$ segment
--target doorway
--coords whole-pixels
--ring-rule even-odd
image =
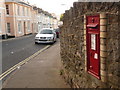
[[[26,22],[24,22],[24,35],[26,35]]]

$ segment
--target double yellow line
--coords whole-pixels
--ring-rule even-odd
[[[9,69],[0,75],[0,80],[2,80],[4,78],[16,69],[24,64],[36,56],[43,51],[50,47],[50,45],[47,45],[46,47],[40,50],[31,56],[20,62]]]

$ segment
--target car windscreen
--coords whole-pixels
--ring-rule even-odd
[[[52,30],[43,30],[39,33],[42,34],[53,34]]]

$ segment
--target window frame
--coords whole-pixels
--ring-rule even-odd
[[[18,21],[18,33],[22,33],[22,22],[20,21]]]
[[[23,7],[23,16],[25,16],[25,7]]]
[[[11,33],[11,23],[9,22],[5,23],[7,24],[7,33]]]
[[[6,8],[6,14],[9,15],[10,15],[9,9],[9,5],[7,3]]]
[[[29,8],[27,8],[27,16],[29,16]]]
[[[27,24],[27,28],[28,32],[31,31],[30,26],[30,21],[28,21]]]
[[[19,17],[20,13],[20,6],[17,6],[17,14]]]

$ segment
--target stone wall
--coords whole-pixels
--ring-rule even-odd
[[[120,88],[119,83],[118,83],[120,79],[120,66],[119,68],[120,62],[120,36],[120,31],[119,27],[120,21],[120,13],[119,15],[120,7],[120,3],[116,2],[117,3],[111,2],[104,3],[96,2],[75,2],[71,8],[64,13],[63,21],[63,25],[61,28],[61,34],[60,39],[61,45],[60,43],[61,49],[61,59],[63,64],[63,68],[62,73],[67,83],[69,83],[71,87],[78,88]],[[101,19],[100,20],[100,24],[105,24],[105,26],[103,25],[100,26],[100,75],[101,79],[100,80],[89,74],[88,73],[86,69],[87,65],[86,64],[87,62],[86,57],[86,16],[89,15],[97,15],[99,14]]]

